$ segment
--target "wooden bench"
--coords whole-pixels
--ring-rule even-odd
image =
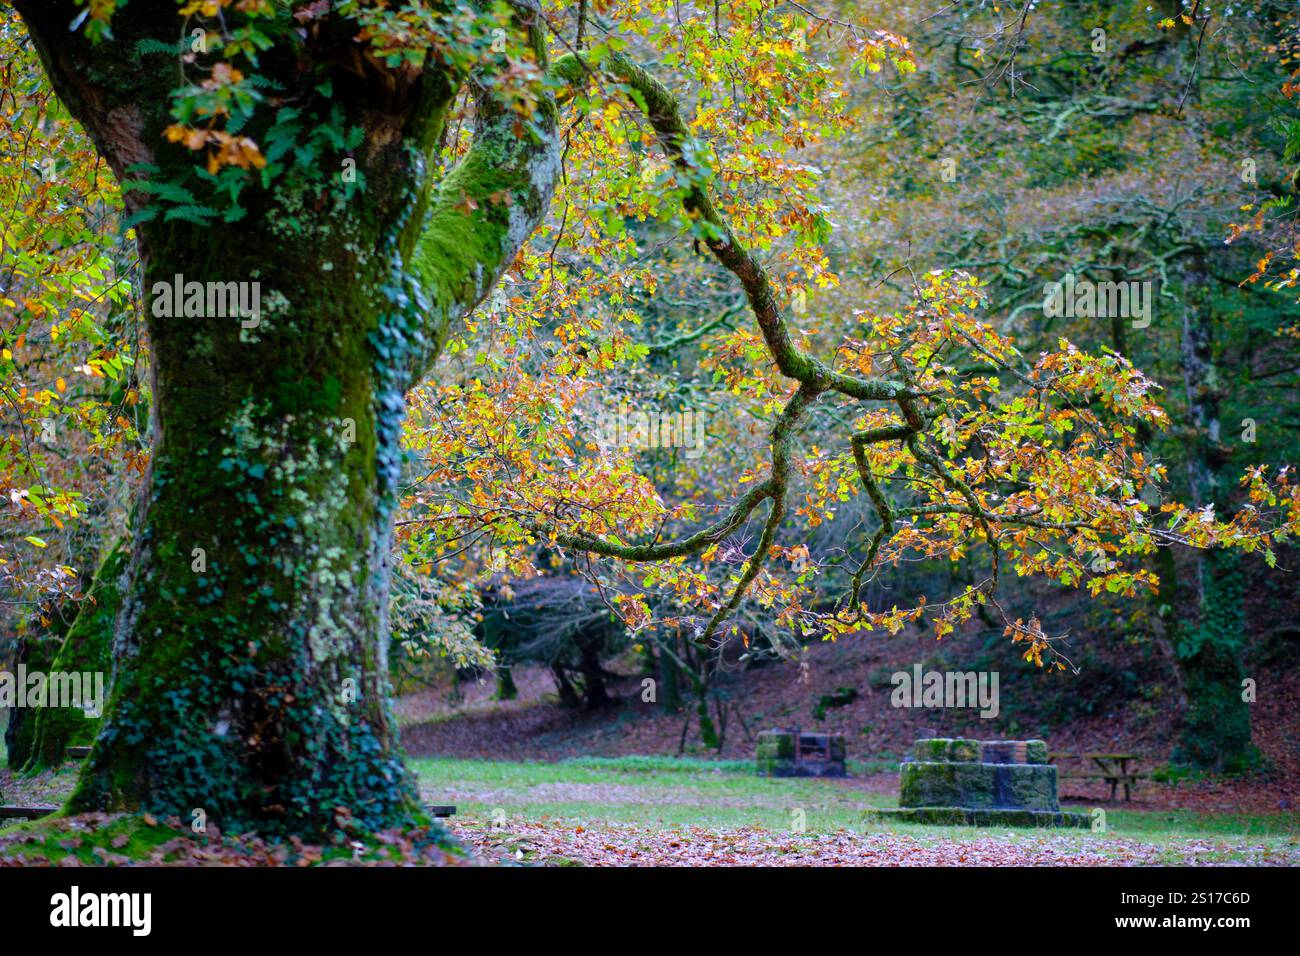
[[[1122,785],[1126,802],[1131,799],[1130,788],[1136,787],[1140,781],[1149,778],[1149,774],[1136,772],[1136,763],[1140,758],[1135,754],[1052,752],[1048,758],[1049,763],[1060,765],[1059,761],[1079,760],[1084,765],[1077,769],[1058,769],[1058,778],[1063,779],[1090,780],[1104,780],[1110,784],[1110,801],[1115,800],[1117,788]],[[1130,769],[1130,764],[1134,764],[1134,769]]]

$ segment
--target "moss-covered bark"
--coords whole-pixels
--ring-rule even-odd
[[[513,678],[512,665],[503,665],[498,666],[497,675],[498,681],[494,699],[503,701],[518,699],[518,689]]]
[[[419,815],[416,790],[400,756],[389,700],[387,649],[388,569],[405,393],[433,359],[449,322],[473,306],[506,267],[546,206],[558,160],[553,103],[539,86],[542,120],[511,140],[516,121],[482,92],[476,144],[442,191],[431,181],[431,152],[462,78],[430,61],[423,70],[391,69],[365,51],[351,20],[332,16],[304,42],[288,4],[276,13],[284,43],[259,59],[265,80],[296,107],[301,130],[339,124],[364,133],[353,158],[363,189],[338,189],[342,155],[322,156],[319,171],[249,186],[239,198],[246,211],[236,223],[157,215],[137,226],[153,372],[153,453],[117,623],[113,691],[102,729],[68,807],[73,811],[141,809],[188,819],[195,808],[223,829],[315,834],[335,828],[343,816],[366,829],[393,826]],[[17,0],[57,93],[88,130],[120,179],[147,162],[152,183],[193,175],[194,156],[164,136],[173,74],[140,62],[140,49],[175,40],[179,26],[173,0],[135,0],[114,12],[113,40],[95,45],[68,27],[79,11],[71,0]],[[206,304],[177,316],[167,293],[179,275],[181,282],[255,284],[261,310],[256,316],[226,315]],[[281,115],[270,109],[243,133],[264,140]],[[541,45],[539,25],[520,22],[536,53]],[[128,193],[133,212],[155,193]]]
[[[335,208],[330,219],[299,215],[293,228],[277,227],[277,213],[296,209],[293,196],[279,196],[256,223],[206,231],[184,223],[142,226],[147,290],[180,274],[202,281],[259,282],[263,311],[254,329],[234,317],[149,317],[155,369],[155,441],[146,501],[122,611],[119,669],[109,715],[70,806],[77,810],[139,806],[187,818],[195,807],[219,824],[307,832],[326,828],[342,806],[364,826],[385,826],[408,815],[416,796],[395,748],[395,730],[387,705],[386,627],[387,569],[402,392],[371,341],[384,318],[391,260],[383,251],[388,240],[368,208]]]
[[[12,768],[22,768],[29,762],[34,750],[36,718],[38,711],[32,708],[13,708],[8,711],[8,720],[4,734],[7,763]],[[46,671],[57,647],[57,637],[42,634],[18,639],[13,666],[15,673],[20,665],[30,671]]]
[[[1244,586],[1239,554],[1217,550],[1204,556],[1205,569],[1204,594],[1200,603],[1198,624],[1183,635],[1177,650],[1188,705],[1179,745],[1173,755],[1176,762],[1196,768],[1222,772],[1241,772],[1256,768],[1261,758],[1252,741],[1249,707],[1243,697],[1243,670],[1241,659],[1245,633]]]
[[[1197,615],[1195,627],[1179,627],[1175,651],[1188,707],[1174,761],[1200,769],[1236,772],[1255,766],[1261,757],[1251,740],[1249,706],[1242,695],[1242,658],[1246,633],[1245,597],[1238,553],[1202,551],[1195,554]],[[1207,269],[1201,256],[1193,255],[1184,273],[1184,302],[1181,349],[1189,416],[1194,435],[1188,464],[1189,484],[1196,507],[1212,506],[1219,515],[1230,511],[1230,482],[1224,477],[1231,451],[1221,440],[1222,386],[1215,367],[1214,311],[1207,290]]]
[[[114,626],[121,603],[121,582],[129,555],[129,549],[119,541],[102,560],[72,625],[49,666],[50,671],[66,674],[103,674],[106,686],[111,673]],[[65,758],[67,746],[87,746],[94,741],[102,715],[87,715],[82,709],[46,707],[36,711],[32,743],[24,768],[29,773],[58,766]]]

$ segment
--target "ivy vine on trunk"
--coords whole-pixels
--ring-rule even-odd
[[[153,380],[153,451],[116,629],[113,691],[103,728],[69,804],[71,811],[137,809],[189,819],[195,808],[223,827],[314,835],[333,829],[344,816],[369,829],[402,824],[420,816],[415,786],[401,759],[389,698],[386,652],[388,571],[405,392],[430,369],[449,327],[488,291],[546,209],[559,163],[554,104],[540,77],[546,61],[540,31],[525,7],[510,20],[516,57],[539,65],[527,90],[536,106],[526,125],[492,86],[491,62],[467,70],[453,57],[415,69],[390,65],[358,42],[358,23],[337,16],[312,25],[281,4],[263,28],[285,41],[261,56],[260,81],[283,107],[256,113],[247,135],[314,151],[314,164],[265,161],[275,175],[233,197],[238,213],[197,201],[193,156],[173,135],[175,60],[156,56],[177,44],[175,0],[133,0],[113,11],[110,34],[95,40],[69,26],[80,12],[73,0],[17,0],[53,85],[126,188],[140,255]],[[440,177],[434,155],[455,97],[467,86],[476,94],[476,133],[468,154]],[[213,308],[212,289],[257,305],[256,311]]]

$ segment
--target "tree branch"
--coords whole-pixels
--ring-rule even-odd
[[[440,353],[455,323],[475,308],[503,274],[547,212],[560,169],[560,155],[555,101],[546,81],[547,60],[540,15],[534,3],[517,3],[513,21],[525,39],[531,61],[506,58],[475,70],[470,80],[476,107],[474,136],[467,152],[434,189],[426,219],[409,264],[427,299],[425,336],[427,343],[412,372],[412,383],[419,380]]]

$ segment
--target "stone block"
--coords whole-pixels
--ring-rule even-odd
[[[936,807],[920,807],[916,808],[880,809],[864,811],[864,823],[913,823],[917,824],[990,827],[995,826],[1091,828],[1090,814],[1067,811],[1045,811],[990,808]]]
[[[797,731],[772,731],[759,732],[756,748],[756,769],[759,775],[783,777],[846,777],[846,744],[842,734],[803,734]]]
[[[1055,811],[1059,809],[1057,794],[1057,768],[1051,765],[990,764],[946,762],[925,763],[912,762],[901,765],[899,806],[904,807],[947,806]]]
[[[1086,814],[1063,814],[1059,807],[1057,768],[1047,762],[1047,745],[1043,740],[982,742],[966,738],[926,738],[915,741],[909,758],[900,767],[899,807],[891,817],[905,822],[962,823],[988,821],[1010,825],[1078,826],[1089,819]]]
[[[763,731],[758,734],[757,741],[757,752],[760,757],[765,756],[775,759],[795,759],[797,747],[797,733],[793,732],[773,731]]]
[[[915,741],[913,745],[911,759],[920,762],[975,762],[979,760],[980,744],[978,740],[963,738],[926,738]]]

